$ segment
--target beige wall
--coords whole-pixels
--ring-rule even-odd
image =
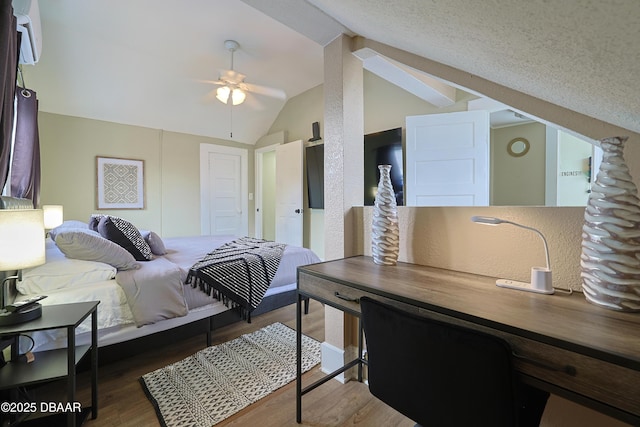
[[[320,136],[324,138],[323,131],[323,86],[320,85],[290,99],[281,111],[269,130],[269,134],[281,132],[285,134],[285,142],[290,142],[302,139],[304,146],[310,145],[308,141],[312,136],[312,122],[320,122]],[[308,199],[306,183],[306,166],[303,170],[303,186],[304,204],[303,215],[304,227],[303,246],[312,249],[319,257],[324,258],[323,210],[308,209]],[[269,141],[259,140],[255,148],[259,148],[270,145]]]
[[[530,123],[514,126],[510,126],[491,130],[491,197],[490,204],[504,206],[545,206],[545,190],[546,126],[539,123]],[[508,154],[507,145],[513,138],[526,138],[530,144],[530,151],[522,157],[514,157]]]
[[[321,131],[321,137],[323,137],[323,86],[320,85],[301,94],[289,99],[270,128],[268,134],[279,132],[284,132],[285,136],[285,142],[290,142],[300,140],[305,142],[312,137],[312,122],[319,122]],[[258,141],[255,148],[259,148],[268,144],[262,141]]]
[[[580,289],[580,267],[579,263],[582,221],[585,208],[575,207],[568,208],[548,207],[533,208],[527,207],[399,207],[399,218],[401,247],[399,257],[402,261],[496,277],[526,281],[530,281],[530,269],[534,266],[544,267],[546,262],[542,240],[537,234],[520,228],[507,225],[492,227],[473,223],[470,219],[473,215],[494,216],[524,224],[541,230],[548,241],[554,286],[565,288]],[[370,225],[373,207],[357,207],[359,221],[354,225],[362,232],[361,253],[371,255]]]
[[[157,130],[40,112],[39,118],[42,175],[41,204],[63,204],[65,219],[74,219],[87,221],[91,213],[96,212],[96,156],[136,159],[144,161],[145,196],[145,208],[141,210],[114,210],[109,212],[129,219],[140,227],[155,230],[161,230],[161,182],[160,178],[161,160],[161,132]]]
[[[405,122],[406,116],[455,112],[467,110],[467,102],[477,97],[461,91],[456,91],[456,102],[448,107],[439,108],[426,102],[412,94],[401,89],[395,85],[365,70],[364,75],[364,118],[365,134],[400,127],[406,129]]]
[[[199,148],[201,143],[223,145],[249,149],[249,192],[253,192],[253,149],[249,146],[229,141],[146,128],[41,112],[39,118],[42,172],[41,204],[63,204],[65,218],[87,221],[91,213],[96,212],[96,156],[138,159],[144,161],[145,208],[141,210],[110,210],[105,212],[128,219],[139,228],[152,230],[165,237],[200,235],[200,201]],[[253,202],[249,201],[249,212],[250,233],[253,229]]]

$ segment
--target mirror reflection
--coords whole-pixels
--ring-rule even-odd
[[[485,109],[457,112],[407,116],[405,129],[394,129],[365,135],[365,205],[373,205],[378,178],[377,167],[383,157],[388,164],[399,157],[400,143],[397,139],[401,138],[403,162],[395,161],[393,168],[392,182],[397,191],[398,205],[418,206],[585,206],[588,198],[593,172],[598,167],[599,149],[584,139],[516,112],[501,104],[499,109],[491,112]],[[474,101],[469,101],[470,109],[474,108]]]
[[[547,206],[585,206],[588,198],[592,177],[592,168],[595,145],[562,131],[532,120],[527,123],[512,126],[492,127],[490,141],[490,205]],[[514,140],[515,144],[523,139],[528,141],[528,150],[521,145],[511,148],[515,155],[510,152],[509,145]]]
[[[398,157],[398,145],[402,147],[402,166],[392,166],[392,183],[396,189],[397,200],[409,206],[585,206],[590,192],[591,181],[598,169],[601,153],[593,141],[522,111],[440,79],[433,85],[434,78],[414,69],[406,69],[408,80],[404,81],[401,73],[387,73],[387,68],[375,66],[379,61],[365,62],[365,109],[371,123],[389,123],[386,127],[370,127],[376,134],[366,132],[364,145],[365,165],[364,205],[373,204],[377,187],[379,157],[384,157],[386,163]],[[392,148],[374,145],[368,140],[387,131],[391,134],[397,130],[398,123],[403,123],[401,129],[401,144],[391,143]],[[395,72],[404,68],[402,64],[389,60]]]

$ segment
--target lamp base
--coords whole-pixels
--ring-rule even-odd
[[[532,284],[527,282],[522,282],[513,280],[501,279],[496,280],[496,286],[500,287],[513,289],[549,295],[554,293],[554,289],[552,287],[550,290],[540,289],[534,288]]]
[[[42,316],[42,305],[38,303],[34,303],[34,304],[19,311],[10,312],[4,309],[0,310],[0,326],[8,326],[22,323],[37,319]]]

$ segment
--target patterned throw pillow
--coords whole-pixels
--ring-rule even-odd
[[[98,226],[98,230],[101,236],[121,246],[133,255],[136,260],[141,261],[151,260],[153,256],[149,245],[144,239],[138,229],[131,223],[121,218],[113,216],[105,216],[100,219]]]

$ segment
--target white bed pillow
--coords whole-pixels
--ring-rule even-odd
[[[61,231],[56,237],[55,242],[58,247],[68,258],[81,260],[102,262],[111,265],[119,270],[126,270],[139,268],[139,266],[133,256],[128,251],[117,244],[103,237],[98,233],[90,230],[75,230]]]
[[[108,264],[100,262],[64,258],[60,259],[54,259],[34,268],[26,269],[22,271],[22,280],[15,285],[20,293],[29,295],[40,294],[46,294],[52,291],[65,288],[75,288],[97,282],[114,279],[117,271],[116,268]]]
[[[56,235],[60,232],[64,230],[77,229],[88,229],[88,224],[84,222],[76,220],[67,220],[57,227],[49,231],[49,235],[53,241],[55,239]]]

